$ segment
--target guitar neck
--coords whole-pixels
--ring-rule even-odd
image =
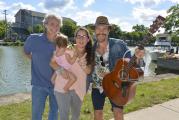
[[[163,16],[158,16],[153,25],[151,25],[149,29],[147,34],[145,35],[143,39],[137,46],[139,50],[144,50],[144,45],[150,40],[153,35],[159,28],[164,22],[165,18],[161,17]],[[136,58],[135,53],[130,60],[126,68],[125,68],[127,71],[132,67],[136,65],[136,61],[137,57]]]
[[[135,66],[136,65],[136,61],[137,57],[136,58],[135,53],[130,60],[126,68],[125,67],[126,71],[129,71],[131,67]]]

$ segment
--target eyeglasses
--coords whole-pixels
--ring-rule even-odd
[[[101,65],[101,66],[105,67],[105,63],[102,56],[100,57]]]
[[[84,35],[76,35],[77,40],[78,39],[87,40],[88,38],[88,36]]]

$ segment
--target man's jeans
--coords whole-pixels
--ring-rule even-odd
[[[47,88],[36,86],[32,86],[32,120],[42,120],[42,117],[44,110],[47,97],[48,95],[49,97],[49,111],[48,120],[58,120],[58,106],[54,95],[54,91],[53,88]]]

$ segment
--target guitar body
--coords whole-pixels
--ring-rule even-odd
[[[103,79],[102,84],[104,91],[107,97],[114,103],[119,106],[125,105],[126,104],[134,98],[136,90],[136,86],[135,81],[137,81],[141,75],[142,76],[143,76],[143,72],[141,69],[140,71],[133,67],[126,71],[124,69],[128,64],[128,62],[124,61],[121,59],[119,60],[118,60],[115,66],[115,67],[112,72],[106,75],[105,76]]]
[[[105,76],[103,79],[102,84],[104,91],[107,97],[115,103],[116,105],[121,106],[125,105],[126,104],[132,100],[134,98],[136,90],[136,86],[135,81],[136,81],[140,78],[139,77],[143,76],[144,72],[140,69],[137,69],[134,67],[136,62],[135,62],[137,58],[136,58],[135,54],[130,60],[129,62],[123,61],[123,59],[118,60],[112,72],[106,75]],[[138,49],[140,50],[144,50],[143,44],[147,43],[148,39],[149,40],[153,33],[155,33],[162,24],[163,24],[165,20],[166,19],[159,15],[150,27],[149,31],[142,42],[138,45]],[[125,54],[124,55],[125,57]]]

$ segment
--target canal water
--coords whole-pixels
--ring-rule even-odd
[[[2,95],[6,95],[15,93],[24,92],[29,92],[31,89],[30,81],[31,77],[31,73],[30,60],[28,60],[25,56],[23,52],[23,47],[10,47],[0,46],[0,96]],[[146,48],[147,50],[145,57],[146,65],[144,69],[145,76],[155,75],[154,74],[155,64],[151,62],[150,56],[148,52],[151,48]],[[132,47],[130,47],[131,51],[132,51],[135,49]]]

